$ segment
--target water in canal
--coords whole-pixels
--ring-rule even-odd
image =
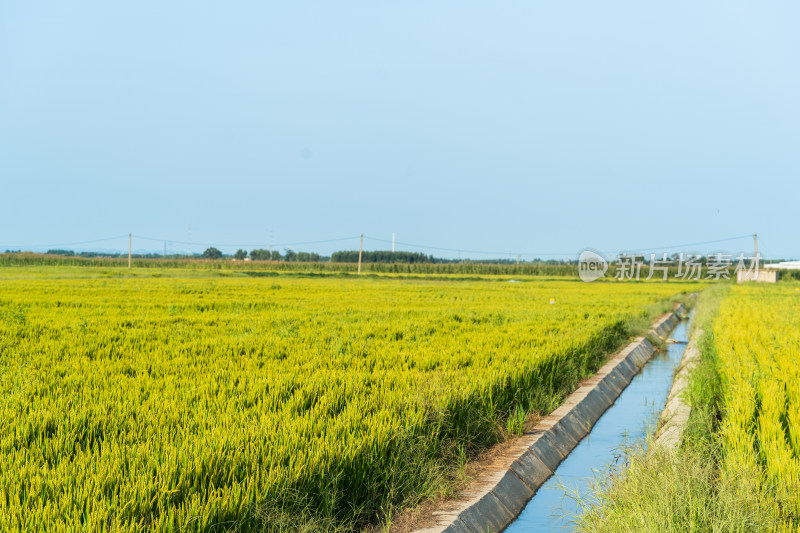
[[[689,322],[684,321],[677,325],[670,336],[681,344],[668,344],[666,351],[658,352],[633,379],[616,401],[601,417],[590,432],[560,464],[553,475],[541,486],[517,519],[506,528],[505,533],[560,532],[571,530],[570,521],[574,519],[577,508],[575,498],[566,496],[564,488],[582,495],[587,494],[592,476],[602,471],[618,457],[621,445],[644,438],[654,419],[663,409],[672,384],[673,372],[679,364],[686,346]]]

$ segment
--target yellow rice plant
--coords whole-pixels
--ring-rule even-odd
[[[793,286],[781,284],[772,286],[749,284],[735,287],[720,308],[720,314],[714,325],[715,343],[719,356],[724,387],[725,416],[721,428],[724,455],[723,474],[728,480],[738,479],[741,490],[758,493],[761,501],[770,507],[771,511],[797,525],[800,514],[800,386],[800,297]]]
[[[570,388],[628,335],[626,320],[697,285],[672,283],[594,283],[547,281],[522,282],[312,278],[168,277],[117,278],[83,277],[71,271],[60,279],[28,278],[22,273],[0,278],[0,531],[207,531],[256,528],[288,511],[357,527],[429,490],[437,472],[453,467],[458,450],[488,445],[500,438],[499,428],[510,411],[551,410]],[[752,450],[756,428],[747,427],[741,445]]]

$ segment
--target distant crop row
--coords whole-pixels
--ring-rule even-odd
[[[506,275],[515,276],[571,276],[577,279],[578,273],[577,264],[563,263],[531,263],[509,264],[484,263],[469,261],[461,263],[426,263],[420,262],[402,263],[366,262],[362,265],[362,273],[416,274]],[[177,268],[201,270],[217,270],[251,272],[273,272],[356,273],[358,266],[351,262],[308,262],[212,260],[199,258],[167,259],[133,257],[134,268]],[[128,263],[127,257],[91,257],[65,256],[29,253],[0,253],[0,266],[22,267],[26,266],[61,266],[127,268]]]
[[[645,314],[691,284],[585,284],[578,282],[456,282],[376,279],[226,278],[0,279],[0,531],[208,531],[263,528],[289,517],[295,527],[305,519],[358,528],[430,492],[460,460],[500,438],[511,413],[549,410],[629,334],[628,320]]]

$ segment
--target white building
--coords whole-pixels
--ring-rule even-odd
[[[800,270],[800,261],[785,261],[787,262],[773,263],[775,264],[764,265],[764,268],[769,269],[795,269]]]
[[[775,283],[778,281],[779,275],[778,271],[769,269],[766,266],[761,268],[756,271],[743,270],[743,269],[737,271],[737,282],[740,283],[748,281]]]

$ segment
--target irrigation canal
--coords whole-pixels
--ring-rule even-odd
[[[576,494],[585,497],[589,492],[591,479],[600,474],[614,461],[619,458],[622,447],[644,437],[663,409],[672,384],[673,372],[680,363],[688,339],[689,321],[683,321],[676,326],[669,338],[680,343],[667,343],[667,350],[656,353],[623,391],[612,406],[601,416],[590,432],[559,465],[553,475],[536,492],[518,518],[505,529],[505,533],[556,532],[570,531],[577,511]]]

